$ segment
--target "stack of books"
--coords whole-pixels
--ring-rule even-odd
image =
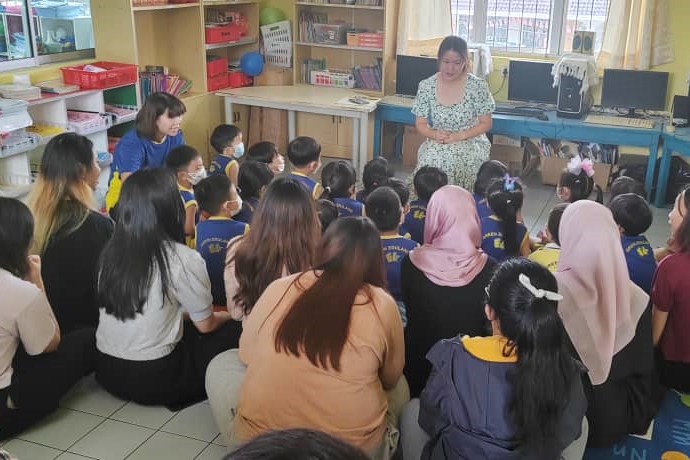
[[[378,57],[376,65],[364,66],[357,66],[353,68],[353,73],[356,83],[356,88],[378,91],[383,87],[381,86],[382,74],[381,68],[382,60]]]
[[[13,84],[7,84],[3,85],[0,85],[0,97],[11,99],[29,100],[40,99],[41,97],[41,89],[36,86]]]
[[[153,66],[147,65],[144,71],[139,73],[142,100],[144,100],[151,94],[155,92],[166,92],[175,96],[179,96],[190,90],[193,81],[184,79],[176,74],[170,74],[167,67],[161,66]]]
[[[56,80],[52,80],[38,83],[35,85],[40,88],[41,92],[53,94],[63,94],[78,91],[81,89],[78,85],[64,83],[60,78]]]

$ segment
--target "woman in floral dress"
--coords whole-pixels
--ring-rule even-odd
[[[492,126],[491,114],[496,106],[486,81],[469,73],[469,59],[466,41],[459,37],[449,35],[441,43],[438,53],[439,69],[438,73],[420,82],[418,92],[412,110],[416,117],[415,127],[427,140],[419,147],[417,169],[423,166],[435,166],[447,173],[450,184],[458,185],[468,190],[472,189],[480,165],[489,158],[490,144],[485,134]]]

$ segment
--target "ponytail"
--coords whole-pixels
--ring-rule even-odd
[[[356,183],[356,172],[350,163],[344,160],[339,160],[330,163],[324,167],[322,172],[321,181],[324,190],[322,194],[319,198],[323,199],[347,198],[351,197],[350,190]]]
[[[496,179],[490,183],[487,189],[487,201],[489,206],[494,213],[500,220],[499,226],[503,235],[504,247],[507,254],[511,256],[519,256],[520,244],[517,240],[518,227],[517,220],[517,215],[523,204],[523,197],[522,188],[518,181],[506,174],[504,178],[500,179]]]

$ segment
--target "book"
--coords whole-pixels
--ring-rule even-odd
[[[63,94],[78,91],[81,89],[78,85],[68,84],[64,83],[61,79],[56,79],[37,83],[36,86],[40,88],[42,92],[54,94]]]

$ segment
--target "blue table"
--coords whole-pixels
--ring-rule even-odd
[[[674,133],[663,132],[661,136],[663,141],[663,149],[658,176],[657,190],[655,198],[655,206],[662,207],[665,205],[665,199],[667,188],[671,162],[673,151],[685,156],[690,156],[690,128],[676,128]]]
[[[595,142],[605,144],[625,145],[646,147],[649,151],[648,163],[645,181],[645,189],[649,195],[653,184],[657,151],[663,123],[658,122],[653,129],[634,128],[626,127],[589,124],[585,123],[580,120],[557,117],[555,111],[546,112],[549,120],[544,121],[533,118],[498,114],[494,114],[491,133],[512,136],[540,137],[554,139],[562,139],[586,142]],[[375,115],[374,136],[374,158],[380,155],[382,124],[385,121],[414,125],[415,118],[411,111],[409,106],[391,104],[381,100],[378,105]]]

